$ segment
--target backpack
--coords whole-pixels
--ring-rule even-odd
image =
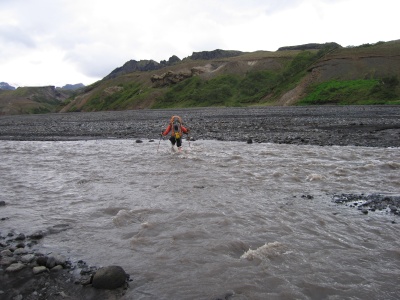
[[[174,116],[171,118],[170,125],[171,123],[172,136],[173,136],[176,138],[174,139],[178,139],[182,137],[182,130],[181,126],[182,122],[180,117],[176,116]]]

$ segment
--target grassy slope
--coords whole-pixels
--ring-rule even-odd
[[[400,90],[398,79],[400,78],[400,40],[351,48],[343,48],[332,51],[328,49],[317,51],[258,51],[234,57],[215,60],[195,60],[185,59],[173,66],[155,71],[130,73],[109,80],[103,79],[85,88],[65,101],[59,97],[45,88],[20,88],[14,91],[0,91],[0,114],[52,112],[60,109],[60,104],[65,105],[60,111],[84,111],[121,110],[147,108],[159,108],[221,106],[284,105],[345,104],[399,104]],[[151,81],[151,75],[160,75],[168,71],[190,73],[193,68],[200,68],[204,72],[171,86],[163,87],[155,87]],[[282,101],[289,93],[292,97],[290,102]]]
[[[247,53],[240,56],[210,61],[192,60],[186,59],[176,65],[160,70],[148,72],[136,72],[128,74],[109,80],[102,80],[91,86],[86,88],[86,92],[76,97],[62,111],[83,111],[116,110],[147,108],[185,107],[200,106],[238,106],[256,104],[276,83],[278,74],[285,68],[300,51],[286,51],[278,52],[258,51],[251,53]],[[179,72],[190,72],[193,67],[205,68],[210,70],[169,87],[154,87],[150,79],[153,74],[159,75],[168,71]]]
[[[310,70],[316,66],[328,80],[317,81],[309,80],[304,95],[300,95],[294,104],[302,105],[325,104],[396,104],[400,94],[398,88],[398,84],[392,85],[390,89],[383,82],[388,81],[395,82],[400,73],[397,69],[400,65],[398,61],[394,64],[386,63],[381,61],[373,62],[361,69],[357,64],[371,57],[390,57],[398,54],[400,43],[390,42],[353,48],[344,48],[333,51],[329,49],[317,51],[279,51],[275,52],[261,51],[243,54],[239,56],[211,61],[193,61],[187,59],[176,65],[165,69],[152,72],[140,72],[128,74],[108,81],[99,82],[97,86],[79,102],[75,101],[75,106],[70,105],[68,110],[82,110],[86,111],[146,108],[168,108],[183,107],[277,105],[281,97],[298,86],[310,74]],[[150,79],[151,75],[164,73],[170,70],[174,72],[190,72],[192,67],[211,67],[209,71],[185,80],[169,87],[156,88],[152,86]],[[365,79],[366,69],[378,69],[391,76],[382,77],[375,71],[376,78],[372,75]],[[354,78],[342,80],[351,73]],[[114,93],[106,93],[110,88]]]
[[[315,82],[307,88],[307,94],[299,100],[297,104],[301,105],[326,104],[333,104],[346,105],[353,104],[357,105],[388,104],[400,104],[400,87],[399,83],[400,73],[400,41],[392,41],[385,43],[380,42],[374,45],[364,45],[353,48],[344,48],[329,54],[316,64],[316,69],[333,68],[329,66],[329,61],[334,66],[335,70],[331,70],[330,78],[325,75],[325,80]],[[341,72],[343,76],[337,76]]]
[[[68,97],[74,92],[70,91],[63,91],[61,92],[54,89],[54,87],[20,87],[15,90],[0,90],[0,115],[20,114],[43,113],[56,112],[60,110],[63,105],[62,101]]]

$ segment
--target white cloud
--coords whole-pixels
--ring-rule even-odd
[[[173,55],[183,58],[197,51],[220,49],[249,51],[264,50],[276,51],[278,47],[314,42],[336,42],[344,46],[398,39],[397,26],[397,0],[370,1],[356,0],[211,0],[158,0],[146,1],[116,0],[1,0],[0,5],[0,81],[16,82],[22,85],[61,85],[81,82],[89,84],[104,77],[130,59],[153,59],[157,61],[168,59]]]

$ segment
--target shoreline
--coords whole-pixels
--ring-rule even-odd
[[[400,147],[400,106],[303,106],[301,107],[262,107],[240,108],[209,108],[113,111],[91,112],[62,113],[35,115],[22,115],[0,116],[0,140],[31,141],[60,141],[94,139],[158,139],[162,130],[168,125],[169,120],[172,115],[180,115],[185,125],[190,128],[190,137],[195,140],[207,139],[211,140],[251,142],[305,145],[334,146]]]

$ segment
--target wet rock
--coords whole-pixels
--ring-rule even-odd
[[[0,201],[0,207],[3,206],[7,205],[6,204],[5,201]]]
[[[8,272],[16,272],[21,270],[26,267],[25,264],[21,263],[22,262],[12,263],[9,267],[7,267],[5,271]]]
[[[396,215],[399,215],[400,207],[400,196],[387,196],[379,194],[373,194],[369,195],[361,194],[341,194],[339,195],[333,195],[332,201],[338,204],[344,204],[353,203],[348,207],[355,207],[363,213],[368,215],[368,212],[384,212]]]
[[[15,240],[20,241],[22,241],[26,239],[25,235],[23,233],[19,233],[15,239]]]
[[[120,296],[123,291],[117,289],[113,291],[105,289],[113,289],[121,284],[117,272],[114,272],[113,276],[109,281],[104,284],[102,289],[82,289],[82,285],[91,285],[93,276],[97,269],[96,267],[88,267],[86,263],[81,260],[76,264],[69,261],[63,255],[53,254],[46,256],[34,249],[17,248],[16,244],[21,243],[16,238],[15,230],[6,235],[0,232],[1,245],[0,264],[0,299],[53,299],[55,295],[62,296],[67,296],[71,299],[109,299],[110,293],[116,293]],[[88,271],[78,279],[78,274],[75,270],[84,268]],[[27,243],[37,244],[36,240],[32,241],[28,235]],[[125,284],[128,277],[123,271]],[[68,295],[61,292],[63,290],[68,290]],[[50,270],[47,266],[55,265]],[[38,232],[40,237],[43,232]],[[119,297],[115,297],[112,299],[119,299]],[[36,234],[32,237],[38,237]]]
[[[92,282],[92,286],[98,289],[115,289],[121,287],[125,284],[127,279],[127,275],[121,266],[110,266],[104,267],[99,269],[95,274]]]
[[[63,266],[61,265],[57,265],[51,269],[52,272],[56,272],[62,270],[63,268]]]
[[[49,256],[46,263],[46,267],[50,269],[56,266],[56,260],[54,256]]]
[[[62,255],[55,254],[53,254],[49,256],[53,256],[55,259],[55,264],[58,265],[65,266],[67,261],[66,257]]]
[[[44,272],[48,272],[48,269],[44,266],[37,266],[32,269],[33,273],[34,274],[36,275]]]
[[[15,256],[16,255],[21,255],[26,254],[29,252],[24,248],[18,248],[13,252]]]
[[[45,256],[39,256],[36,261],[36,263],[40,266],[46,266],[47,262],[47,259],[49,259]]]
[[[4,257],[6,256],[10,257],[13,256],[13,252],[12,252],[8,249],[2,251],[1,250],[0,255]]]
[[[32,262],[35,258],[35,255],[33,254],[25,254],[27,255],[23,255],[21,258],[21,261],[24,263],[28,263]]]
[[[8,266],[12,264],[17,262],[17,259],[14,257],[3,257],[0,261],[0,266]]]
[[[38,231],[36,232],[31,235],[30,236],[31,239],[42,239],[44,236],[44,232],[42,231]]]
[[[16,246],[14,247],[19,248],[25,248],[25,246],[26,246],[24,242],[20,242],[14,245]]]

